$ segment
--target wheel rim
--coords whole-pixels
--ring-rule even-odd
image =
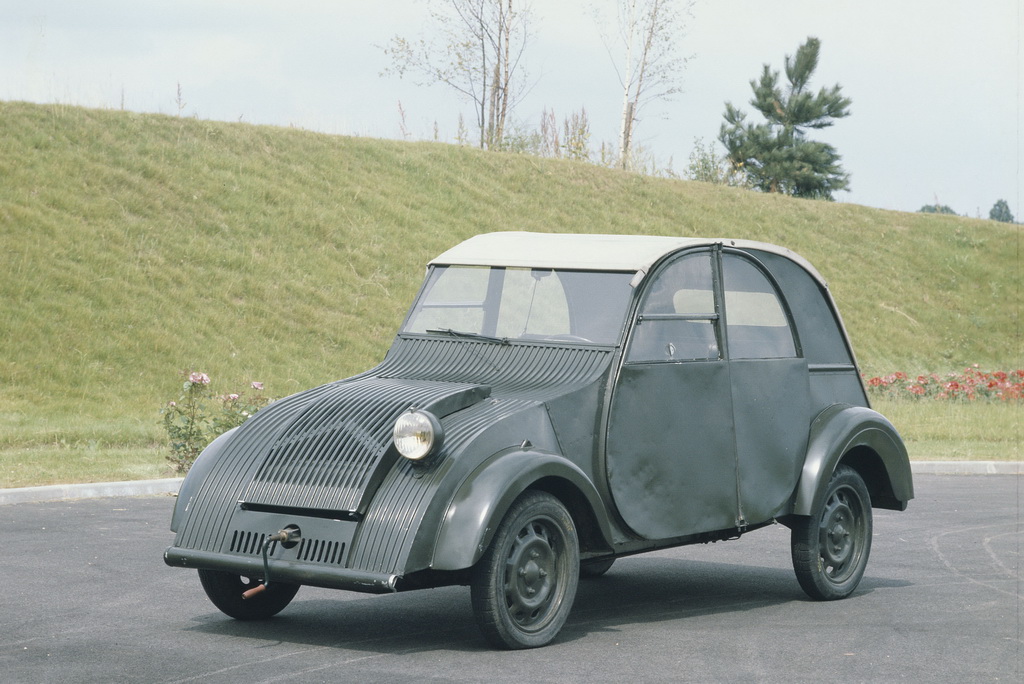
[[[823,575],[833,583],[839,584],[850,578],[856,571],[864,546],[866,530],[863,513],[863,506],[855,491],[850,488],[840,488],[826,501],[819,530],[819,544]]]
[[[521,630],[536,631],[543,628],[559,604],[560,582],[560,540],[554,527],[542,520],[531,520],[520,530],[510,548],[506,563],[504,590],[508,615]]]
[[[253,588],[262,583],[262,579],[245,576],[238,576],[238,581],[240,586],[239,591],[241,593]]]

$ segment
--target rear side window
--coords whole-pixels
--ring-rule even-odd
[[[783,256],[759,251],[756,256],[771,272],[785,293],[787,302],[794,321],[802,355],[811,364],[836,364],[853,365],[853,359],[837,313],[832,307],[830,298],[823,284],[811,277],[803,268]]]
[[[771,281],[754,263],[733,254],[724,254],[722,262],[729,357],[735,359],[787,358],[797,357],[797,350],[787,313]]]

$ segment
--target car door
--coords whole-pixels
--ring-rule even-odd
[[[716,250],[709,249],[685,254],[663,265],[648,277],[610,402],[606,446],[606,467],[610,492],[621,518],[634,532],[647,539],[661,539],[735,527],[738,523],[737,460],[729,363],[723,355],[723,327]]]
[[[768,270],[754,258],[741,252],[726,251],[722,256],[722,274],[727,341],[737,452],[741,520],[745,524],[755,524],[771,520],[790,499],[803,465],[810,421],[810,395],[807,363],[802,354],[786,303]]]

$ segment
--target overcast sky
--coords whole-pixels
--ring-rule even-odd
[[[812,87],[840,85],[852,102],[851,115],[815,138],[835,144],[851,177],[851,191],[838,194],[839,201],[910,212],[937,201],[962,214],[986,217],[995,200],[1006,199],[1017,220],[1021,220],[1024,101],[1021,42],[1024,0],[697,0],[680,46],[691,58],[683,74],[681,95],[645,109],[635,134],[663,165],[683,170],[696,138],[715,141],[727,99],[750,113],[750,85],[766,62],[778,69],[809,35],[822,40],[821,57]],[[414,139],[432,139],[435,120],[442,140],[453,140],[460,111],[472,123],[472,107],[441,86],[419,87],[407,80],[379,76],[389,62],[380,47],[396,34],[412,38],[428,30],[424,0],[0,0],[0,98],[176,114],[210,119],[293,126],[330,133],[395,138],[402,137],[399,101],[405,113],[405,128]],[[612,62],[589,8],[612,0],[534,0],[534,38],[525,56],[531,90],[515,111],[522,123],[536,128],[545,107],[560,118],[586,107],[594,140],[616,141],[622,95]]]

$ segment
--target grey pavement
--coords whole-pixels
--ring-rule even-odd
[[[62,682],[226,682],[560,682],[935,682],[1022,681],[1024,658],[1020,556],[1024,534],[1021,477],[1013,475],[970,476],[920,474],[915,481],[917,497],[906,512],[876,511],[872,553],[863,582],[851,598],[835,602],[810,602],[800,590],[791,568],[788,530],[778,525],[752,532],[735,541],[671,549],[620,560],[605,577],[582,583],[566,627],[551,646],[531,651],[503,652],[489,649],[473,623],[468,589],[457,587],[379,596],[304,587],[283,614],[267,622],[241,622],[225,617],[206,600],[194,571],[165,567],[161,553],[174,539],[168,528],[173,496],[110,497],[14,504],[0,507],[0,574],[5,580],[0,612],[0,680],[6,684]]]
[[[73,484],[0,489],[0,505],[117,496],[139,496],[177,492],[183,478],[167,478],[162,479],[99,483]],[[1021,475],[1024,471],[1024,463],[1017,461],[911,461],[913,474],[985,475],[998,474],[1010,474]]]

